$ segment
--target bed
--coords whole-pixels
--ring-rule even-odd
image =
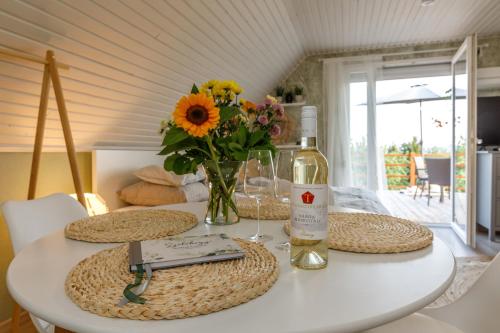
[[[94,150],[92,153],[92,192],[100,195],[104,200],[110,210],[126,210],[140,208],[136,206],[129,206],[119,198],[117,192],[127,186],[140,181],[133,173],[139,169],[149,165],[163,165],[164,156],[159,156],[156,151],[120,150]],[[384,207],[375,193],[369,190],[359,188],[345,187],[336,187],[330,186],[330,203],[345,208],[351,208],[368,212],[383,214],[389,214],[388,210]]]

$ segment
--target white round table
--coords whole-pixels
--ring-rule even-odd
[[[265,246],[276,255],[280,264],[280,275],[274,286],[265,294],[247,303],[212,314],[177,320],[141,321],[101,317],[82,310],[65,295],[64,282],[67,274],[78,262],[100,250],[116,246],[116,244],[95,244],[65,239],[62,230],[30,244],[16,256],[8,268],[7,283],[11,295],[24,309],[47,321],[74,332],[111,332],[115,333],[134,332],[162,333],[167,332],[241,333],[250,332],[315,332],[342,333],[362,331],[397,319],[419,310],[440,296],[451,283],[455,273],[455,263],[453,255],[440,239],[435,239],[433,245],[423,250],[400,254],[357,254],[330,250],[328,268],[317,271],[296,270],[289,265],[287,251],[276,249],[276,245],[288,239],[282,230],[282,221],[261,221],[264,233],[273,235],[274,239]],[[232,236],[245,237],[256,231],[255,221],[243,220],[236,225],[220,227],[201,224],[185,234],[195,234],[224,232]],[[204,202],[167,206],[195,213],[202,219],[205,208]]]

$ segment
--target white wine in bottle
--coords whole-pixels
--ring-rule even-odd
[[[327,183],[328,173],[328,166],[326,158],[317,148],[316,138],[317,124],[317,111],[315,106],[303,106],[302,111],[302,130],[301,149],[295,155],[293,165],[293,181],[291,195],[291,219],[290,242],[291,246],[290,257],[291,265],[303,269],[320,269],[326,267],[328,262],[328,187]]]

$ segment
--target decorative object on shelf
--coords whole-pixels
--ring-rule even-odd
[[[179,175],[196,172],[199,165],[203,165],[207,174],[210,189],[209,200],[205,222],[209,224],[223,225],[237,223],[239,219],[233,196],[236,184],[236,178],[241,162],[246,161],[248,153],[251,149],[269,149],[274,156],[276,149],[271,139],[282,131],[279,125],[284,116],[284,109],[273,96],[267,96],[264,102],[258,105],[239,97],[243,90],[236,82],[211,80],[202,84],[200,89],[194,84],[189,95],[181,97],[177,104],[171,121],[162,121],[160,132],[164,136],[160,155],[166,155],[164,166],[167,171],[172,171]]]
[[[145,304],[129,303],[122,307],[116,305],[122,296],[124,284],[134,281],[134,274],[129,272],[128,248],[126,244],[99,252],[81,261],[69,273],[65,282],[65,291],[68,297],[82,309],[101,316],[143,320],[179,319],[207,314],[223,310],[249,301],[262,295],[270,289],[279,276],[279,266],[275,256],[262,245],[237,239],[238,244],[245,250],[245,258],[205,264],[201,264],[155,271],[148,287],[141,296],[145,299]]]
[[[198,218],[192,213],[170,210],[160,209],[146,210],[139,210],[119,212],[113,212],[106,214],[94,216],[73,222],[65,227],[65,236],[71,239],[98,243],[127,242],[152,239],[157,239],[176,235],[191,229],[198,224]]]
[[[288,103],[293,103],[294,99],[294,93],[291,91],[287,91],[285,94],[285,102]]]
[[[300,103],[304,101],[303,91],[304,91],[303,87],[301,86],[295,86],[294,90],[295,96],[295,102]]]
[[[275,90],[276,90],[276,98],[279,104],[283,102],[284,90],[285,90],[283,86],[279,85],[280,86],[277,86]]]
[[[433,238],[433,232],[428,228],[411,221],[400,218],[384,215],[365,213],[329,213],[329,249],[360,253],[396,253],[414,251],[424,248],[432,244]],[[290,226],[289,220],[284,227],[286,233],[289,234]]]

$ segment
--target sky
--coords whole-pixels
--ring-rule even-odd
[[[395,144],[399,147],[402,143],[411,141],[414,136],[420,139],[420,128],[419,103],[399,104],[377,105],[377,139],[379,146],[387,146]],[[452,107],[450,99],[439,101],[422,102],[422,115],[424,150],[436,147],[449,148],[451,144],[451,113]],[[451,88],[451,76],[444,76],[440,77],[431,77],[408,79],[377,81],[377,100],[382,100],[403,90],[408,89],[413,85],[424,84],[431,90],[440,95],[444,95],[447,90]],[[351,115],[350,120],[351,142],[360,142],[366,135],[366,104],[366,82],[359,82],[350,84],[350,99]],[[460,117],[460,122],[457,129],[458,132],[465,134],[466,124],[466,99],[459,99],[457,103],[457,113]],[[467,75],[458,75],[457,80],[457,88],[466,89]]]

